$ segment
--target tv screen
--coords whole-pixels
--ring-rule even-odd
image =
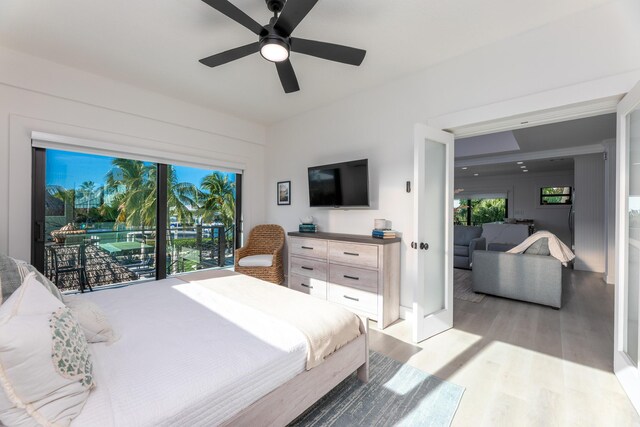
[[[310,207],[362,207],[369,206],[368,181],[368,159],[311,167],[308,170],[310,202]]]

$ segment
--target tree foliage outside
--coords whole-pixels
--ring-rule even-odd
[[[572,204],[571,195],[571,187],[542,187],[541,190],[541,204]]]
[[[468,199],[459,201],[459,206],[454,209],[454,223],[461,225],[480,225],[486,223],[503,221],[506,216],[506,199]],[[469,222],[468,214],[469,208],[471,211]]]

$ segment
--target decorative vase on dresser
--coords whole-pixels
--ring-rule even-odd
[[[292,289],[340,304],[377,322],[379,328],[383,329],[399,318],[400,288],[400,238],[386,239],[377,239],[370,236],[332,233],[311,233],[289,232],[288,251],[288,286]]]

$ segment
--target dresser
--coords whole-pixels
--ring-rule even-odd
[[[288,232],[288,284],[289,288],[343,305],[355,312],[377,321],[379,328],[384,328],[399,318],[400,286],[400,238],[388,239],[376,239],[369,236],[332,233],[310,233]]]

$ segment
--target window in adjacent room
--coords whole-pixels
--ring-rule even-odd
[[[572,205],[572,187],[566,186],[562,186],[560,187],[542,187],[540,190],[540,205]]]
[[[458,199],[454,200],[454,223],[458,225],[479,225],[487,223],[503,221],[508,215],[508,198],[476,198],[474,199]]]

